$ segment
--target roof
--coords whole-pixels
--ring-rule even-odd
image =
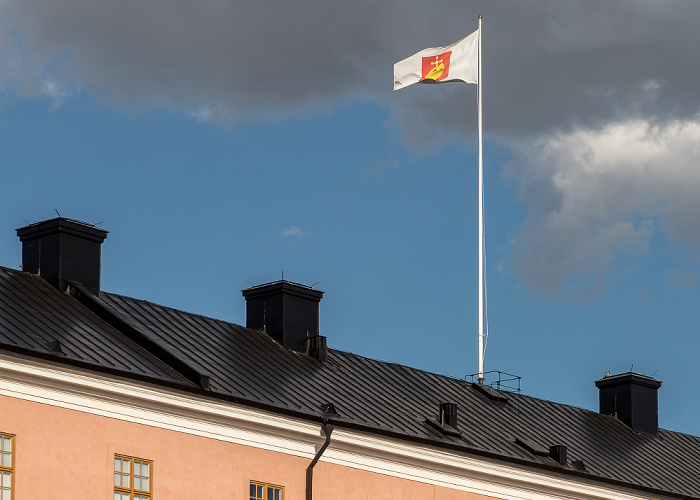
[[[51,358],[64,363],[90,368],[97,367],[123,372],[128,376],[146,377],[171,382],[182,383],[185,378],[90,312],[87,308],[68,295],[60,292],[39,277],[31,274],[0,267],[0,349],[16,352],[25,352],[45,358]]]
[[[352,428],[569,475],[579,476],[645,491],[684,498],[700,498],[700,437],[660,429],[657,436],[636,432],[616,418],[587,410],[513,393],[487,394],[473,383],[329,348],[327,363],[285,348],[263,332],[116,294],[102,292],[99,299],[85,292],[72,295],[58,291],[36,275],[0,267],[0,350],[12,351],[99,371],[156,383],[319,422],[325,417],[338,426]],[[436,420],[440,402],[457,403],[459,433],[443,432]],[[568,462],[564,466],[549,457],[549,448],[559,444],[568,448]],[[332,402],[338,415],[325,413],[320,405]],[[57,354],[55,340],[63,352]]]

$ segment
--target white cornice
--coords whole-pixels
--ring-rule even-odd
[[[156,386],[116,379],[59,366],[0,355],[0,394],[20,399],[219,440],[312,459],[323,440],[319,425],[279,414]],[[602,500],[662,500],[657,496],[648,496],[628,490],[614,488],[594,482],[535,471],[460,453],[340,428],[336,428],[332,435],[331,445],[320,459],[326,462],[502,499],[532,500],[541,499]]]

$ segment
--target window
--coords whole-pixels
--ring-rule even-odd
[[[14,446],[15,436],[8,434],[0,433],[0,500],[10,500],[13,498],[14,465]]]
[[[147,500],[151,499],[153,466],[152,461],[131,457],[119,455],[115,455],[114,464],[114,500]]]
[[[254,481],[250,481],[250,500],[283,500],[283,487]]]

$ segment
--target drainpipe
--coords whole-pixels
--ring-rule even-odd
[[[332,424],[328,423],[324,423],[322,429],[326,437],[324,444],[322,446],[306,470],[306,500],[312,500],[313,496],[312,490],[313,486],[313,469],[316,464],[330,443],[331,438],[331,434],[334,428]]]

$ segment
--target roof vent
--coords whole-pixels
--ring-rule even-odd
[[[433,417],[426,418],[426,422],[438,430],[445,435],[459,437],[462,433],[458,430],[457,413],[457,404],[447,402],[439,404],[439,416],[437,420]]]
[[[549,457],[558,463],[563,466],[567,466],[567,447],[563,445],[556,445],[550,446],[549,453]]]
[[[627,425],[636,431],[656,435],[658,431],[658,396],[657,392],[662,382],[653,378],[629,372],[628,373],[605,377],[594,382],[599,389],[599,414],[614,415]]]
[[[583,460],[573,460],[572,462],[572,466],[576,469],[580,471],[586,471],[586,468]]]
[[[99,295],[100,287],[101,245],[109,232],[87,223],[59,217],[27,226],[16,230],[22,244],[22,270],[28,272],[37,274],[62,291],[66,289],[68,282],[76,282],[95,295]]]
[[[307,353],[307,338],[319,336],[319,304],[324,292],[299,284],[286,281],[279,281],[241,290],[246,300],[247,312],[246,327],[260,330],[264,328],[269,335],[286,348],[303,353]]]
[[[440,411],[440,424],[444,426],[444,425],[448,425],[457,431],[458,426],[457,421],[457,404],[453,403],[445,402],[447,403],[441,403],[439,407]]]
[[[306,351],[309,355],[323,363],[327,363],[327,356],[328,352],[327,347],[327,340],[325,336],[318,335],[311,337],[307,338],[307,347]]]

